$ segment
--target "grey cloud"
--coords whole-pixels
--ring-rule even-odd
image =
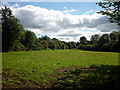
[[[70,38],[58,38],[61,40],[70,40]]]
[[[117,30],[117,24],[115,23],[111,23],[108,21],[108,17],[106,16],[104,16],[97,19],[93,19],[91,22],[87,22],[83,23],[84,26],[88,28],[96,28],[96,29],[101,31],[102,32],[109,32],[115,30],[113,31]]]
[[[78,34],[70,33],[66,33],[64,34],[59,34],[58,36],[70,37],[74,37],[81,36],[83,34]]]
[[[118,31],[118,25],[115,23],[105,23],[107,24],[102,24],[97,26],[96,28],[100,30],[102,31],[100,32],[109,32],[115,30],[113,31]]]
[[[24,10],[20,10],[17,12],[18,13],[14,15],[19,19],[20,19],[20,21],[26,29],[27,28],[30,27],[28,28],[34,27],[32,26],[36,24],[33,23],[34,19],[32,19],[34,16],[32,11]]]
[[[108,25],[109,22],[107,18],[107,16],[103,16],[105,17],[99,17],[101,18],[91,20],[91,22],[87,20],[84,21],[83,25],[86,27],[90,28],[94,28],[102,24],[106,24],[107,23]]]

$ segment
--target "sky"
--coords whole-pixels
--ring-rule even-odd
[[[49,2],[47,1],[52,2],[92,2],[105,1],[114,1],[115,2],[120,1],[120,0],[5,0],[3,1],[10,2]],[[2,1],[3,0],[1,0],[1,1]]]
[[[6,2],[97,2],[102,0],[3,0]]]
[[[107,18],[109,17],[96,13],[101,10],[103,9],[97,5],[95,3],[101,0],[96,0],[89,2],[82,2],[82,0],[79,2],[28,2],[28,0],[18,0],[16,0],[20,2],[15,2],[12,0],[3,0],[5,1],[1,3],[4,5],[7,5],[13,11],[13,15],[20,20],[20,23],[25,27],[23,28],[28,29],[32,31],[39,37],[46,35],[50,37],[51,38],[56,38],[66,42],[71,41],[75,41],[75,42],[79,41],[80,37],[84,36],[89,40],[92,35],[96,34],[101,35],[105,33],[109,33],[117,30],[117,24],[115,23],[110,23]],[[8,1],[10,2],[5,2]],[[30,1],[32,0],[29,0]]]

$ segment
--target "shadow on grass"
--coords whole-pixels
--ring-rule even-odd
[[[38,83],[31,81],[29,82],[25,79],[24,74],[21,76],[20,77],[17,75],[12,74],[12,76],[9,72],[9,70],[4,70],[3,75],[3,89],[1,90],[29,90],[27,89],[35,90],[39,88],[42,89],[48,88],[49,89],[68,89],[73,89],[71,90],[79,89],[81,90],[86,89],[84,90],[93,89],[102,90],[106,89],[113,90],[120,89],[120,66],[110,65],[103,65],[95,66],[97,65],[92,65],[89,67],[84,67],[74,66],[70,67],[62,68],[53,72],[52,76],[51,74],[52,79],[48,81],[50,82],[47,84],[41,82],[42,83]],[[25,84],[28,83],[28,85]],[[42,85],[44,84],[44,86]],[[19,89],[20,88],[22,89]]]
[[[57,78],[56,79],[53,83],[51,87],[51,88],[56,89],[56,88],[73,89],[95,89],[99,90],[104,89],[108,89],[112,90],[116,89],[120,89],[120,66],[108,65],[103,65],[95,66],[97,65],[92,65],[89,67],[75,67],[71,69],[66,69],[61,71],[59,70],[55,72],[54,72],[53,76]]]

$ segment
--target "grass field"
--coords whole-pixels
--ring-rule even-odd
[[[3,88],[10,88],[29,87],[34,88],[49,87],[51,84],[51,82],[56,80],[56,78],[51,74],[55,73],[56,70],[64,68],[64,69],[70,67],[88,67],[93,64],[98,65],[102,64],[107,65],[118,65],[118,53],[108,52],[95,52],[91,51],[75,50],[43,50],[39,51],[28,51],[14,52],[2,53],[2,71],[3,79],[2,84],[3,82]]]

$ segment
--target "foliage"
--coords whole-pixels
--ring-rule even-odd
[[[2,36],[3,42],[2,43],[3,49],[1,50],[5,51],[9,51],[14,49],[12,48],[19,43],[21,38],[22,32],[24,29],[22,25],[20,24],[19,20],[12,15],[12,11],[8,8],[6,7],[3,9],[2,7]]]
[[[90,39],[90,43],[94,45],[98,45],[97,44],[100,38],[100,36],[96,34],[94,35],[92,35]]]
[[[13,47],[13,51],[24,51],[25,49],[25,47],[20,43],[19,43]]]
[[[103,14],[101,15],[105,15],[109,16],[109,18],[110,22],[115,23],[120,23],[119,19],[120,21],[120,16],[119,12],[120,2],[101,2],[97,3],[98,5],[104,9],[104,10],[99,11],[101,12],[97,12]]]
[[[116,40],[115,41],[116,44],[115,45],[117,49],[116,50],[113,43],[112,46],[111,50],[113,51],[119,51],[120,49],[120,45],[117,44],[120,43],[120,12],[119,14],[120,10],[120,2],[119,1],[117,2],[110,2],[107,0],[107,2],[100,2],[95,4],[97,4],[105,10],[101,10],[100,12],[97,12],[103,14],[101,15],[106,15],[110,17],[108,18],[111,23],[118,23],[118,27],[119,35],[117,37],[119,38]],[[115,34],[114,33],[114,35],[115,35]],[[111,38],[111,40],[112,40],[112,39]],[[113,49],[114,49],[115,50],[113,50]]]
[[[87,45],[81,44],[79,44],[78,49],[90,50],[95,51],[108,51],[119,52],[119,36],[120,36],[119,32],[113,31],[112,33],[108,34],[104,34],[100,37],[99,35],[93,35],[90,40],[90,42],[89,40],[90,44],[88,43],[85,44]]]
[[[83,37],[80,37],[80,43],[84,45],[87,43],[87,40],[85,36],[81,36]]]
[[[25,43],[24,44],[26,48],[26,50],[30,50],[35,48],[35,46],[34,45],[37,39],[36,35],[32,32],[27,30],[25,32]]]

